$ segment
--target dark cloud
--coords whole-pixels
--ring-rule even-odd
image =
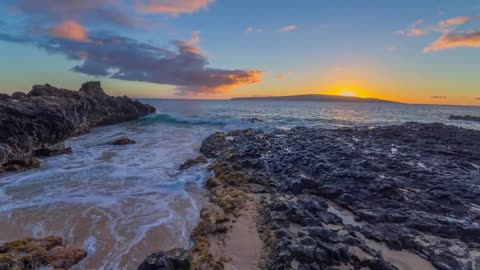
[[[432,99],[446,99],[449,97],[445,96],[431,96]]]
[[[126,5],[122,5],[122,1],[116,0],[86,0],[76,1],[54,0],[6,0],[5,4],[9,5],[11,11],[20,15],[25,15],[29,23],[34,26],[44,26],[50,24],[55,24],[64,20],[72,20],[77,21],[83,24],[97,25],[109,25],[125,27],[133,27],[146,25],[147,22],[134,15],[128,14],[128,10]]]
[[[476,100],[480,100],[480,97],[479,97],[477,98],[476,99]]]
[[[200,51],[197,45],[199,40],[197,35],[190,41],[172,41],[172,48],[163,48],[129,38],[104,32],[90,33],[90,42],[81,42],[71,39],[48,37],[39,39],[34,41],[27,38],[16,37],[5,34],[0,34],[0,40],[14,42],[33,43],[40,48],[44,49],[49,53],[62,54],[73,60],[81,61],[81,63],[73,67],[72,71],[89,75],[131,81],[137,81],[171,85],[176,86],[177,92],[184,95],[190,94],[209,93],[225,91],[236,86],[258,82],[261,80],[262,72],[257,70],[231,70],[211,68],[207,66],[209,64],[207,59]]]

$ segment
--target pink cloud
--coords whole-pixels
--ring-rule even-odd
[[[92,42],[88,37],[87,32],[81,25],[76,22],[72,20],[65,20],[60,23],[52,27],[48,31],[49,35],[54,37],[68,39],[80,42]]]
[[[427,31],[420,28],[420,24],[421,26],[423,24],[423,20],[418,20],[412,24],[407,28],[396,32],[397,34],[404,35],[410,37],[426,35]]]
[[[425,53],[453,48],[460,47],[469,47],[480,48],[480,31],[470,31],[472,32],[449,33],[444,34],[438,39],[428,46],[423,50]]]
[[[136,0],[136,10],[141,13],[147,14],[158,13],[166,13],[176,15],[182,13],[192,13],[197,11],[208,6],[214,0]]]
[[[278,30],[278,32],[287,32],[292,31],[297,29],[297,26],[295,25],[289,25],[287,26],[286,26]]]
[[[446,20],[442,21],[438,23],[438,26],[443,28],[447,28],[451,26],[455,26],[464,24],[477,18],[478,17],[468,16],[460,16],[458,17],[450,18]]]

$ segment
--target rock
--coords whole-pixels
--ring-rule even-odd
[[[462,115],[452,115],[448,118],[451,120],[456,120],[471,121],[475,121],[480,122],[480,116]]]
[[[208,161],[205,157],[201,155],[193,159],[190,159],[184,162],[179,168],[180,171],[182,171],[194,166],[198,164],[205,163],[209,162]]]
[[[154,253],[147,257],[138,268],[138,270],[191,270],[191,262],[192,258],[190,252],[182,249],[174,249],[169,251],[163,252]]]
[[[110,144],[115,145],[123,145],[136,144],[136,141],[129,138],[121,138],[113,140]]]
[[[50,237],[35,239],[37,238],[28,238],[23,240],[8,242],[0,246],[0,269],[38,269],[42,268],[69,269],[87,256],[86,251],[81,249],[70,249],[63,246],[63,239],[60,237],[50,236]]]
[[[91,82],[87,82],[83,84],[82,85],[79,91],[79,92],[89,96],[104,97],[108,96],[107,95],[104,91],[101,86],[101,83],[98,81],[95,81]]]
[[[480,205],[480,132],[436,123],[430,124],[407,123],[400,125],[366,128],[323,129],[298,127],[287,131],[276,130],[266,133],[261,131],[247,130],[213,134],[202,142],[201,152],[221,166],[211,166],[215,174],[208,182],[210,192],[218,192],[218,188],[227,189],[233,186],[252,192],[251,185],[262,186],[264,191],[269,193],[259,210],[259,232],[263,232],[266,246],[265,269],[333,269],[341,263],[347,269],[397,269],[396,261],[382,257],[377,247],[364,239],[380,243],[387,249],[408,251],[425,265],[424,269],[442,269],[447,270],[470,269],[472,264],[471,251],[480,246],[479,210],[471,206]],[[408,261],[409,267],[416,270],[415,265]],[[329,201],[334,205],[336,210],[332,210]]]
[[[243,121],[252,123],[261,122],[266,122],[261,119],[256,117],[251,117],[253,118],[246,118],[241,120]]]
[[[23,92],[15,92],[11,95],[11,99],[22,99],[27,97],[27,95]]]
[[[68,153],[72,150],[64,146],[63,142],[69,137],[87,132],[95,126],[117,123],[134,119],[154,112],[155,108],[125,97],[114,97],[106,95],[99,82],[90,82],[82,85],[81,91],[75,91],[56,88],[50,85],[35,85],[27,95],[23,93],[14,93],[10,99],[0,100],[0,164],[13,160],[23,160],[38,156],[47,156],[64,153]]]
[[[87,257],[87,252],[82,249],[68,249],[60,247],[61,248],[56,248],[48,252],[48,258],[50,265],[56,269],[68,269],[78,263],[82,260]]]
[[[38,159],[25,159],[23,160],[10,160],[0,165],[0,171],[9,172],[23,171],[40,167],[41,163]]]
[[[0,93],[0,100],[6,100],[10,98],[11,97],[7,94]]]

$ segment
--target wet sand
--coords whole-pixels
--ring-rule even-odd
[[[250,270],[259,269],[259,265],[261,260],[261,256],[263,247],[263,243],[257,230],[258,210],[256,200],[251,196],[246,202],[238,217],[233,221],[226,225],[230,227],[228,232],[223,236],[216,235],[211,237],[210,240],[211,245],[210,250],[211,254],[218,260],[224,260],[224,270]]]

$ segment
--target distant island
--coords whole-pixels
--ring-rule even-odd
[[[383,103],[400,103],[396,102],[374,98],[365,98],[346,96],[331,95],[313,94],[308,94],[306,95],[302,95],[280,96],[258,97],[249,97],[233,98],[230,100],[243,101],[265,100],[270,101],[313,101],[334,102],[360,102]]]

